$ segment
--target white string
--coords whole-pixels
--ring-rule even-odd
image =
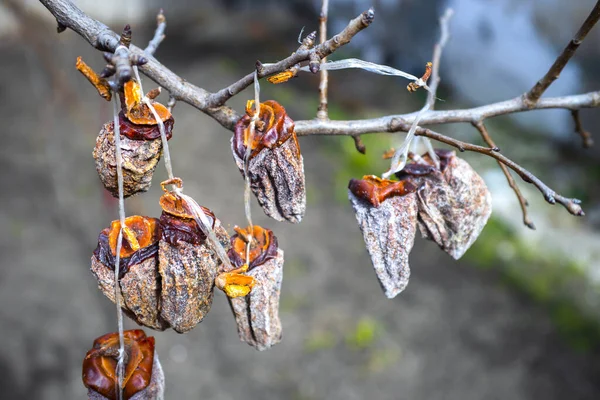
[[[255,134],[256,123],[259,119],[260,113],[260,86],[257,72],[255,70],[254,75],[254,105],[255,111],[249,125],[249,135],[247,143],[246,151],[244,155],[244,176],[245,180],[244,201],[245,214],[248,222],[249,228],[248,242],[246,248],[246,265],[249,266],[250,260],[250,249],[253,238],[253,224],[251,216],[251,202],[250,189],[249,163],[252,151],[253,150],[251,145]]]
[[[204,234],[212,244],[219,258],[225,266],[227,271],[233,269],[228,256],[224,248],[219,241],[215,233],[207,216],[195,200],[189,196],[183,194],[182,188],[175,187],[174,192],[188,204],[196,222]],[[162,120],[149,99],[145,95],[142,100],[148,106],[159,126],[163,148],[163,152],[165,165],[169,179],[174,179],[168,142],[166,135],[164,124]],[[137,67],[134,67],[134,73],[141,87],[141,79]]]
[[[401,170],[406,164],[408,153],[409,148],[419,123],[425,112],[429,110],[430,106],[429,104],[426,104],[418,113],[415,118],[407,135],[403,143],[395,152],[392,158],[391,163],[390,169],[381,175],[385,180],[395,173]]]
[[[330,61],[320,64],[320,70],[336,70],[354,68],[362,69],[374,73],[382,75],[402,77],[415,82],[417,86],[422,87],[428,91],[430,90],[425,81],[420,78],[413,75],[386,65],[382,65],[373,63],[359,59],[354,58],[346,59],[334,61]],[[305,66],[298,69],[301,71],[310,72],[309,66]]]
[[[121,292],[119,283],[120,261],[120,252],[122,247],[123,229],[125,226],[125,216],[122,163],[121,145],[120,136],[119,113],[117,99],[117,93],[113,95],[114,126],[113,131],[115,143],[116,162],[119,200],[119,210],[120,228],[117,241],[114,274],[114,291],[117,314],[119,342],[119,352],[117,366],[116,365],[118,383],[117,387],[118,397],[119,400],[123,400],[123,395],[122,391],[124,375],[124,357],[125,353],[124,346],[123,319],[121,305]]]

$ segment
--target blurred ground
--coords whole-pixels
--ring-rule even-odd
[[[376,165],[377,153],[370,153],[367,159],[346,152],[350,139],[302,138],[301,145],[304,156],[309,202],[306,218],[298,227],[267,220],[254,203],[254,222],[273,228],[286,255],[281,314],[284,330],[283,342],[262,354],[238,341],[235,325],[224,296],[219,293],[206,320],[189,334],[156,333],[157,346],[167,378],[167,399],[468,399],[597,399],[600,393],[600,365],[592,331],[585,346],[575,347],[556,322],[552,309],[529,291],[506,282],[505,268],[475,268],[503,264],[496,254],[498,243],[510,235],[510,230],[497,229],[499,222],[487,228],[469,261],[455,262],[431,244],[419,239],[411,255],[412,275],[408,289],[394,300],[387,300],[380,291],[351,209],[340,194],[348,175],[371,172],[365,165]],[[97,130],[111,115],[111,105],[102,101],[72,67],[78,54],[99,70],[103,64],[100,55],[70,31],[57,36],[52,25],[30,22],[25,31],[1,44],[0,117],[5,122],[0,149],[0,180],[5,188],[0,196],[0,304],[0,386],[3,399],[85,399],[80,373],[81,360],[95,337],[116,329],[114,306],[98,291],[89,270],[89,260],[99,231],[117,216],[115,201],[104,194],[95,173],[91,153]],[[214,211],[227,227],[243,223],[242,180],[229,155],[229,133],[188,105],[177,104],[174,139],[170,142],[176,174],[185,180],[186,192]],[[288,52],[295,40],[273,39],[270,31],[249,30],[257,42],[219,47],[189,35],[190,26],[169,20],[168,38],[157,56],[183,78],[214,91],[245,74],[256,58],[274,59]],[[332,78],[332,112],[354,117],[384,110],[392,104],[396,110],[415,109],[415,105],[406,103],[406,94],[389,88],[389,82],[378,77],[365,84],[353,74]],[[309,76],[285,88],[264,88],[264,97],[277,96],[295,119],[312,118],[316,103],[316,80]],[[159,165],[152,190],[127,202],[127,214],[158,215],[159,181],[166,175]],[[295,38],[297,22],[290,27],[275,25],[278,36]],[[528,269],[533,259],[506,258],[517,270]],[[142,42],[151,35],[149,28],[134,29],[134,41]],[[551,292],[569,277],[563,274],[549,283]],[[233,100],[232,105],[241,110],[248,93]],[[377,137],[367,144],[374,149],[387,139]],[[294,19],[282,10],[282,18]],[[489,257],[490,240],[494,257]]]

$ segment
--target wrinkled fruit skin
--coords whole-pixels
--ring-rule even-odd
[[[261,104],[260,121],[265,124],[262,131],[256,130],[256,143],[250,145],[252,149],[248,164],[248,172],[250,179],[251,189],[266,215],[279,221],[286,221],[299,224],[304,215],[306,207],[306,194],[303,161],[296,135],[294,131],[294,123],[287,115],[284,108],[275,101],[267,101]],[[234,135],[231,140],[231,144],[233,156],[240,173],[244,176],[244,159],[248,145],[243,138],[248,132],[251,119],[253,112],[251,107],[247,106],[246,114],[237,122]]]
[[[153,126],[137,126],[127,121],[121,114],[120,119],[122,160],[124,185],[124,197],[126,198],[138,193],[147,191],[150,187],[153,173],[160,159],[162,151],[162,143],[157,125]],[[103,185],[113,196],[118,198],[118,188],[114,134],[114,122],[104,124],[96,140],[96,144],[93,153],[96,169]],[[165,121],[165,128],[168,138],[172,136],[173,119]]]
[[[410,274],[409,259],[409,254],[413,246],[417,222],[417,201],[415,192],[411,192],[404,195],[397,195],[384,199],[376,206],[362,198],[356,196],[354,192],[349,189],[349,199],[355,212],[356,219],[362,232],[366,247],[383,291],[388,298],[393,298],[405,289],[409,281]]]
[[[260,351],[268,349],[282,340],[282,328],[279,316],[279,303],[283,272],[284,254],[281,249],[277,249],[276,256],[246,273],[255,279],[255,283],[250,294],[244,297],[228,298],[236,320],[240,339]]]
[[[420,179],[422,184],[417,193],[419,212],[419,228],[423,237],[433,240],[445,251],[455,259],[459,260],[475,241],[487,223],[492,211],[491,195],[484,181],[467,162],[457,157],[454,152],[444,153],[442,160],[442,171],[436,170]]]
[[[162,148],[162,143],[160,138],[152,140],[132,140],[122,135],[121,140],[123,175],[124,198],[129,197],[140,192],[146,192],[150,187],[153,173],[160,159]],[[118,197],[118,189],[113,122],[104,125],[96,140],[96,145],[93,152],[97,172],[103,185],[114,197]]]
[[[159,243],[159,270],[162,282],[161,299],[161,317],[170,324],[173,329],[179,333],[187,332],[200,323],[211,308],[214,290],[214,281],[221,262],[217,256],[213,248],[207,241],[201,244],[195,244],[180,240],[176,242],[162,238]],[[219,220],[215,218],[214,230],[221,244],[227,249],[229,245],[229,237]]]
[[[157,256],[147,259],[138,264],[132,265],[120,280],[122,310],[128,316],[139,324],[160,331],[166,330],[170,326],[160,315],[160,304],[161,286],[158,280]],[[114,290],[114,271],[109,267],[104,265],[95,254],[92,258],[91,270],[98,282],[99,287],[105,296],[115,303]]]
[[[126,225],[131,227],[128,221],[138,221],[142,226],[141,221],[145,220],[151,223],[151,232],[143,232],[148,234],[147,242],[140,243],[143,247],[129,256],[120,259],[119,273],[119,284],[121,293],[120,300],[123,312],[139,324],[160,331],[167,329],[169,324],[160,317],[161,300],[160,296],[161,286],[158,277],[158,241],[160,237],[159,221],[154,218],[132,216],[126,219]],[[98,245],[91,258],[91,271],[98,282],[98,286],[105,296],[115,303],[114,278],[115,259],[116,251],[110,244],[109,235],[119,232],[120,224],[115,225],[115,231],[108,228],[101,232],[98,239]],[[126,247],[126,240],[122,248]]]
[[[130,330],[124,331],[126,362],[124,369],[125,379],[123,389],[123,399],[128,400],[156,400],[163,399],[164,391],[164,374],[156,352],[154,348],[154,337],[147,337],[142,330]],[[117,400],[116,360],[119,346],[118,336],[117,332],[98,337],[94,342],[93,348],[87,352],[83,363],[82,376],[84,384],[88,389],[88,400]]]

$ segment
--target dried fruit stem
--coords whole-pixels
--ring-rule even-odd
[[[99,77],[92,68],[87,65],[82,59],[81,57],[78,57],[76,63],[76,67],[97,90],[101,97],[108,101],[112,100],[111,99],[112,93],[109,83],[104,79]]]
[[[522,211],[523,219],[524,224],[531,229],[535,230],[535,226],[533,222],[529,217],[527,208],[528,204],[527,200],[526,200],[508,169],[508,167],[501,162],[497,161],[498,164],[505,176],[509,185],[512,189],[517,197]],[[497,147],[489,134],[488,130],[483,122],[479,122],[474,124],[489,147],[493,149],[497,149]]]

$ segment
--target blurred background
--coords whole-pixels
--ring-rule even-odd
[[[536,232],[522,226],[519,204],[494,161],[478,154],[463,154],[484,178],[493,194],[495,212],[477,242],[458,263],[430,243],[418,238],[411,255],[412,277],[407,290],[393,300],[386,299],[379,287],[346,194],[347,180],[387,169],[380,153],[401,141],[404,135],[364,135],[367,155],[358,154],[351,138],[301,137],[307,182],[308,207],[305,219],[297,226],[268,220],[254,201],[254,222],[273,229],[286,256],[280,313],[284,330],[283,342],[262,354],[238,340],[235,323],[223,294],[217,292],[211,313],[192,331],[182,336],[171,331],[155,334],[158,350],[166,374],[166,399],[598,399],[600,395],[600,184],[600,145],[584,151],[568,111],[556,110],[496,118],[487,125],[502,152],[529,169],[562,194],[582,199],[586,217],[576,219],[559,206],[549,206],[532,186],[518,181],[529,201]],[[0,255],[0,392],[3,399],[82,399],[86,392],[81,382],[81,361],[95,338],[116,329],[115,307],[99,291],[88,267],[100,231],[117,217],[117,202],[102,190],[91,154],[100,125],[112,118],[112,109],[73,67],[78,55],[98,71],[105,65],[101,55],[70,30],[56,35],[56,23],[44,7],[34,0],[0,1],[0,118],[5,121],[0,149]],[[526,0],[331,0],[329,31],[336,34],[352,17],[374,5],[376,22],[330,59],[358,57],[421,75],[439,33],[437,18],[449,6],[455,8],[450,40],[442,58],[438,109],[470,107],[511,98],[525,92],[542,76],[591,10],[596,1]],[[133,42],[143,47],[151,37],[158,8],[165,8],[168,35],[155,56],[184,79],[214,92],[252,70],[256,59],[269,63],[285,57],[297,47],[297,34],[317,29],[320,1],[160,0],[78,0],[79,7],[119,32],[126,23],[133,25]],[[175,131],[170,143],[175,173],[185,180],[186,192],[214,211],[227,227],[243,223],[243,182],[230,154],[228,130],[182,102],[174,109]],[[356,70],[330,73],[330,118],[349,119],[415,111],[422,106],[425,93],[408,94],[405,81]],[[595,28],[547,95],[565,95],[599,89],[600,27]],[[281,86],[262,85],[262,98],[280,101],[294,120],[311,119],[316,114],[318,78],[307,73]],[[127,214],[158,215],[159,182],[167,175],[160,164],[151,191],[126,202]],[[468,123],[435,127],[443,133],[482,145],[477,132]],[[600,144],[600,112],[594,109],[581,111],[584,124]],[[251,93],[247,90],[229,103],[240,112]]]

